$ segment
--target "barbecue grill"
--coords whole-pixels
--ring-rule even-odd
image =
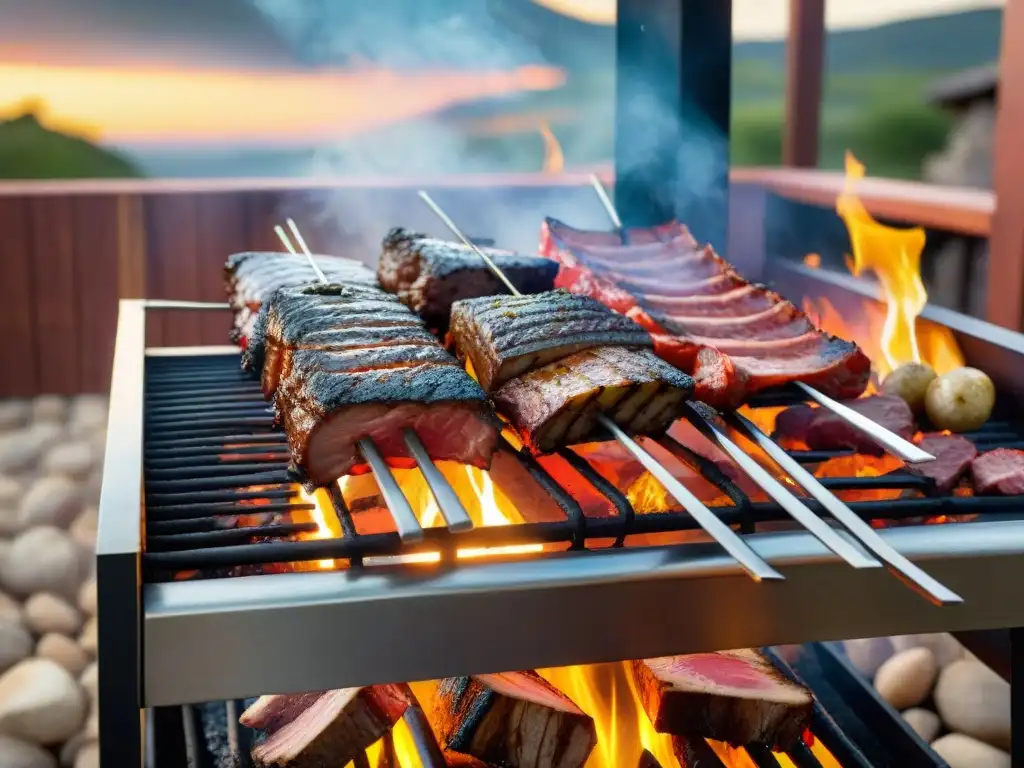
[[[226,718],[225,739],[241,755],[248,735],[236,725],[239,701],[257,695],[736,648],[917,632],[976,630],[1024,626],[1019,584],[1024,583],[1024,521],[1019,498],[936,497],[928,480],[901,471],[874,477],[828,477],[820,481],[830,492],[921,490],[923,497],[848,502],[860,519],[886,522],[881,538],[963,599],[962,604],[938,606],[895,584],[887,570],[854,568],[799,525],[782,531],[774,524],[791,519],[781,504],[746,492],[718,467],[669,437],[660,442],[665,451],[715,486],[729,503],[714,509],[785,580],[756,582],[714,542],[698,541],[681,546],[634,546],[637,536],[696,534],[697,522],[679,508],[645,514],[583,452],[561,451],[559,472],[506,444],[501,459],[540,502],[518,508],[525,522],[502,526],[436,526],[410,532],[387,471],[377,477],[390,524],[367,532],[337,484],[322,496],[342,535],[318,539],[313,504],[287,476],[287,448],[254,381],[240,372],[236,348],[145,348],[146,311],[202,312],[222,305],[125,299],[120,305],[98,541],[101,743],[103,765],[138,765],[146,744],[174,766],[175,755],[200,755],[204,717]],[[728,112],[729,4],[714,0],[656,3],[620,2],[618,33],[617,197],[625,225],[655,224],[675,214],[705,222],[696,233],[721,247],[725,230],[727,141],[721,149],[723,194],[696,210],[677,210],[675,189],[686,182],[672,147],[678,134],[660,135],[657,150],[641,163],[622,137],[644,133],[624,105],[639,93],[653,95],[673,115],[703,112],[727,136]],[[988,370],[1005,393],[1016,392],[1024,338],[968,319],[943,314],[969,358]],[[873,300],[860,284],[781,265],[767,275],[811,295],[839,291],[850,301]],[[1024,446],[1024,430],[1011,403],[971,439],[981,448]],[[541,544],[545,551],[467,559],[459,550]],[[807,396],[795,390],[768,394],[752,404],[765,407],[800,402]],[[786,454],[806,466],[836,457],[840,452],[790,451]],[[813,729],[838,741],[849,724],[821,720]],[[583,489],[602,503],[604,514],[588,514],[580,496]],[[825,667],[843,663],[825,644],[814,653]],[[812,511],[829,519],[828,504],[800,497]],[[152,708],[147,740],[139,710]],[[842,540],[867,557],[860,543],[843,531]],[[856,693],[840,685],[836,705]],[[438,561],[428,564],[406,562],[412,555]],[[843,765],[859,764],[856,749]]]

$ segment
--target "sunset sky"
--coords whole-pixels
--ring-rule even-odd
[[[1002,7],[1005,3],[1000,0],[826,0],[827,25],[833,29],[869,26],[909,17],[937,15],[963,10],[988,7]],[[734,34],[737,39],[761,39],[782,37],[787,31],[788,0],[733,0],[733,18]],[[596,23],[611,23],[615,16],[615,0],[533,0],[539,4]]]

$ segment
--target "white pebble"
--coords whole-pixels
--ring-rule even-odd
[[[53,755],[36,745],[10,737],[0,735],[0,765],[4,768],[56,768],[57,762]]]
[[[935,740],[931,745],[932,749],[952,768],[1011,768],[1011,757],[1008,753],[965,735],[957,733],[950,733]]]
[[[0,732],[41,745],[58,744],[72,737],[81,729],[87,714],[87,699],[72,676],[61,666],[51,660],[34,658],[21,662],[0,676]]]
[[[19,511],[19,522],[23,529],[34,526],[49,525],[65,528],[74,520],[82,506],[81,492],[77,483],[66,477],[52,475],[40,477],[31,485],[22,500]]]
[[[941,728],[941,722],[939,716],[933,712],[929,710],[921,708],[913,708],[907,710],[902,713],[902,717],[907,723],[925,742],[931,742],[938,734]]]
[[[41,466],[45,472],[80,480],[88,476],[96,462],[94,447],[87,440],[73,440],[71,441],[58,443],[43,456]]]
[[[873,679],[879,667],[894,654],[893,646],[888,637],[880,637],[876,638],[862,638],[843,641],[843,647],[851,663],[864,675],[869,679]]]
[[[79,678],[78,682],[94,702],[98,699],[98,667],[96,662],[91,662],[85,669]]]
[[[86,652],[81,649],[76,641],[62,634],[52,633],[43,636],[36,645],[35,655],[40,658],[48,659],[60,665],[72,675],[77,678],[89,664],[90,660]]]
[[[73,768],[76,757],[81,748],[92,740],[83,730],[64,743],[59,754],[59,763],[62,768]]]
[[[55,527],[42,526],[22,532],[14,540],[0,574],[0,582],[11,595],[26,597],[36,592],[51,592],[70,598],[75,597],[80,586],[84,568],[79,548],[69,534]]]
[[[919,705],[928,695],[935,681],[937,670],[935,659],[931,651],[927,648],[919,647],[897,653],[880,666],[876,674],[874,685],[879,694],[896,709],[901,710]]]
[[[35,398],[32,403],[32,420],[41,422],[63,423],[67,417],[68,411],[68,403],[66,399],[60,396],[54,395],[42,395]]]
[[[83,650],[95,658],[98,648],[98,638],[97,621],[95,617],[91,617],[87,621],[78,639],[78,643]]]
[[[12,476],[6,475],[0,475],[0,507],[17,508],[25,493],[23,483]]]
[[[89,742],[80,749],[75,759],[74,768],[100,768],[100,761],[99,746],[97,742]]]
[[[20,624],[22,620],[22,607],[20,603],[9,596],[6,593],[0,592],[0,621],[12,621]],[[2,558],[0,558],[0,563],[2,563]]]
[[[95,551],[97,533],[98,529],[98,511],[95,506],[89,505],[82,510],[71,525],[69,531],[77,543],[89,552]]]
[[[965,651],[962,645],[950,633],[936,633],[932,634],[923,634],[896,636],[889,638],[897,652],[916,647],[926,647],[931,650],[939,667],[942,668],[963,657]]]
[[[0,619],[0,672],[4,671],[29,656],[32,650],[32,638],[28,631],[21,625],[20,620]]]
[[[934,694],[936,708],[948,728],[992,745],[1001,749],[1009,749],[1011,737],[1010,684],[980,662],[966,659],[962,659],[951,664],[940,673]]]
[[[18,399],[5,399],[0,401],[0,431],[5,431],[24,426],[29,421],[31,414],[31,407],[29,401]]]
[[[78,594],[78,608],[87,616],[95,616],[97,609],[97,587],[95,578],[89,578],[82,586]]]
[[[50,633],[58,633],[69,636],[73,635],[81,629],[82,619],[78,610],[65,599],[51,593],[42,592],[32,595],[25,603],[23,609],[24,620],[27,627],[38,635]]]

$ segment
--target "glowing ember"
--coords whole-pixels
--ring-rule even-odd
[[[312,539],[326,539],[341,537],[341,526],[335,515],[326,511],[333,509],[325,489],[317,489],[312,495],[300,487],[299,496],[303,502],[313,504],[314,508],[310,513],[310,517],[317,526],[317,531],[312,535]],[[329,570],[336,566],[335,560],[330,559],[318,560],[318,567],[323,570]],[[339,483],[343,482],[345,477]]]
[[[819,478],[842,477],[877,477],[903,467],[903,462],[898,458],[890,455],[876,456],[858,454],[834,457],[818,465],[813,474]],[[898,498],[903,494],[902,488],[883,488],[870,490],[838,491],[837,495],[842,499],[848,501],[857,501],[886,500]]]

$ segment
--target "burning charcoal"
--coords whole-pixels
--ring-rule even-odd
[[[263,696],[240,717],[242,725],[267,730],[267,738],[252,750],[252,757],[257,766],[287,766],[291,768],[321,768],[328,765],[345,765],[388,732],[408,706],[409,700],[402,686],[382,685],[359,688],[348,688],[308,694]]]
[[[430,717],[432,727],[445,751],[450,754],[449,765],[472,766],[474,761],[465,762],[465,757],[509,768],[577,768],[584,766],[596,743],[596,730],[593,720],[573,703],[570,699],[533,671],[529,671],[444,679],[436,693]]]
[[[916,464],[907,464],[906,469],[913,474],[933,479],[939,492],[948,493],[956,484],[979,453],[971,441],[959,435],[930,434],[924,436],[918,445],[921,449],[935,456],[935,460]]]
[[[739,746],[757,741],[785,751],[797,741],[810,720],[813,708],[813,697],[807,689],[788,679],[763,655],[753,649],[688,655],[633,661],[631,672],[645,710],[657,731],[674,735],[710,738]]]
[[[726,768],[722,762],[704,739],[698,737],[674,736],[672,740],[674,754],[679,762],[680,768]]]
[[[663,768],[655,756],[645,749],[641,755],[638,764],[638,768]]]
[[[970,463],[975,492],[981,495],[989,494],[996,495],[1015,495],[1024,493],[1024,451],[1000,448],[981,454]]]

